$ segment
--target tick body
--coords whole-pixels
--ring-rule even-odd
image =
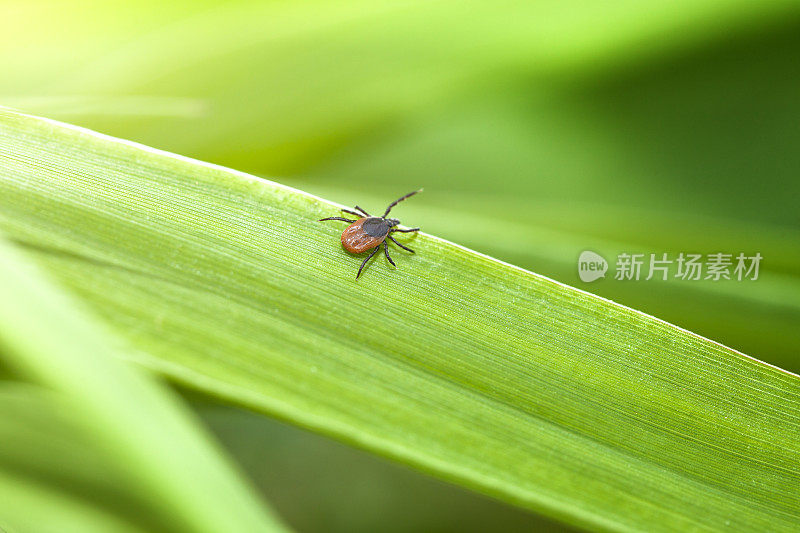
[[[389,233],[391,227],[385,219],[378,217],[367,217],[358,219],[345,229],[342,234],[341,239],[344,248],[349,252],[357,254],[365,252],[383,243]]]
[[[402,229],[396,228],[400,223],[399,219],[386,218],[393,207],[402,201],[416,194],[422,190],[418,190],[405,195],[390,204],[383,215],[379,217],[371,216],[364,210],[358,206],[354,206],[358,212],[342,208],[343,212],[356,216],[357,220],[340,217],[331,217],[320,219],[320,221],[336,220],[351,223],[343,232],[341,238],[342,245],[348,252],[357,254],[372,250],[370,254],[362,263],[355,278],[358,278],[367,263],[383,245],[385,255],[390,264],[396,267],[388,252],[387,238],[401,248],[414,254],[414,251],[398,242],[390,235],[395,232],[407,233],[419,231],[420,228]]]

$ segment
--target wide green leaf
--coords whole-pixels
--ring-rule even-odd
[[[569,284],[579,283],[574,262],[581,250],[592,249],[611,259],[621,252],[761,252],[764,256],[759,283],[618,283],[606,279],[585,286],[589,291],[637,308],[794,372],[800,372],[795,346],[800,342],[800,238],[795,213],[800,155],[795,117],[799,114],[800,2],[784,0],[676,0],[669,2],[554,0],[464,3],[449,1],[253,2],[240,0],[125,4],[92,0],[78,8],[62,0],[40,0],[0,11],[0,103],[264,176],[339,202],[361,201],[379,205],[397,191],[426,185],[429,195],[404,211],[443,237]]]
[[[361,259],[345,254],[338,242],[341,226],[314,220],[336,214],[336,205],[279,184],[54,122],[6,111],[0,117],[0,228],[83,301],[133,348],[126,356],[182,384],[397,459],[464,486],[579,525],[614,530],[750,529],[793,530],[800,516],[800,382],[797,377],[657,319],[426,234],[405,240],[418,254],[392,250],[399,268],[393,271],[379,255],[357,282],[354,274]],[[403,219],[405,203],[393,212]]]

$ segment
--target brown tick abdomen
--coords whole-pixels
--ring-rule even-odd
[[[365,232],[362,226],[366,218],[361,218],[354,222],[343,231],[341,238],[343,247],[349,252],[357,254],[362,253],[379,245],[385,240],[385,236],[381,238],[371,236]]]

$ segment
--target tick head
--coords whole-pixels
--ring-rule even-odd
[[[400,224],[400,222],[398,219],[390,218],[391,219],[386,219],[385,218],[386,222],[390,228],[396,226]]]

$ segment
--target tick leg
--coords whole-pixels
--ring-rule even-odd
[[[383,216],[384,219],[389,213],[394,206],[406,199],[422,191],[422,189],[419,190],[415,191],[414,191],[403,196],[399,198],[390,204],[387,208]]]
[[[370,217],[372,215],[370,215],[362,208],[357,205],[354,208],[364,214],[366,217]]]
[[[389,231],[391,232],[399,232],[404,233],[415,232],[420,230],[420,228],[402,229],[396,229],[394,228]]]
[[[317,221],[330,221],[328,220],[344,221],[350,223],[352,223],[356,221],[340,217],[328,217],[326,218],[320,219]]]
[[[389,234],[388,236],[387,234],[387,238],[392,240],[395,244],[404,249],[412,253],[415,253],[415,251],[405,246],[397,241]]]
[[[360,213],[347,209],[342,208],[341,211],[342,211],[349,214],[354,215],[359,218],[363,217],[362,216]]]
[[[370,254],[362,263],[358,271],[356,278],[357,280],[360,275],[364,267],[369,260],[370,259],[374,256],[377,251],[379,250],[380,246],[376,246]]]
[[[388,244],[385,240],[383,244],[384,245],[384,249],[385,255],[388,261],[396,268],[396,265],[389,255],[388,250]]]

